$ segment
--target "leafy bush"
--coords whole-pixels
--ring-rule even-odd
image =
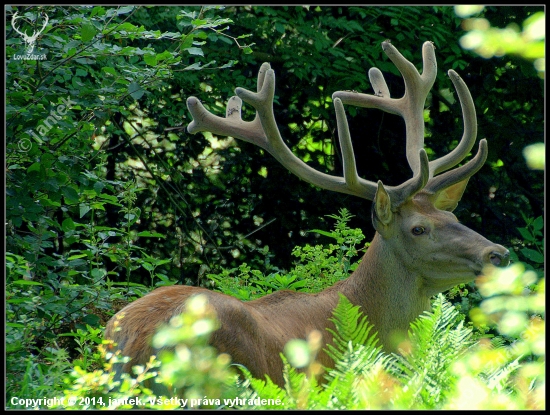
[[[352,217],[348,210],[344,208],[336,215],[327,215],[336,221],[333,231],[329,232],[317,229],[310,231],[335,240],[335,244],[295,247],[292,253],[298,260],[293,269],[285,274],[280,272],[264,275],[258,270],[254,270],[244,262],[236,268],[222,270],[219,274],[207,274],[214,288],[226,294],[232,295],[241,300],[246,301],[261,297],[274,291],[285,289],[307,292],[318,292],[347,277],[357,268],[358,264],[355,260],[360,249],[356,248],[364,238],[362,231],[358,229],[351,229],[348,224]]]

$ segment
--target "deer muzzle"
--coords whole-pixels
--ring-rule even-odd
[[[510,261],[510,255],[509,250],[499,245],[495,245],[497,246],[489,248],[485,254],[484,259],[486,263],[490,263],[497,267],[504,267],[508,265]]]

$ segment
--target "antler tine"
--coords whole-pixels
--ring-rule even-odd
[[[275,74],[268,63],[264,63],[260,68],[256,93],[239,87],[234,90],[237,96],[231,97],[227,105],[225,118],[215,116],[206,109],[196,97],[189,97],[187,101],[188,108],[194,120],[188,126],[189,133],[194,134],[201,131],[208,131],[219,135],[230,136],[255,144],[267,151],[289,170],[301,178],[321,188],[357,196],[371,200],[374,196],[374,183],[358,178],[355,171],[354,157],[343,107],[336,105],[337,119],[340,128],[347,130],[347,137],[344,131],[344,141],[341,145],[346,165],[346,178],[328,175],[313,169],[293,154],[281,138],[275,119],[273,111],[273,104],[275,85]],[[243,121],[241,117],[242,101],[252,105],[256,110],[256,118],[250,122]]]
[[[372,67],[368,73],[369,79],[377,97],[385,97],[390,98],[390,92],[383,75],[381,71],[377,68]],[[387,109],[388,113],[392,111],[392,106],[389,106]],[[388,102],[387,100],[383,102]]]
[[[187,106],[192,115],[193,120],[187,127],[189,133],[193,134],[203,131],[208,131],[220,135],[231,135],[245,141],[253,143],[263,148],[262,141],[266,139],[262,129],[258,128],[259,120],[255,120],[251,122],[245,123],[240,116],[242,100],[235,96],[229,99],[226,112],[230,116],[226,118],[216,116],[209,112],[196,97],[191,96],[187,100]]]
[[[418,157],[420,169],[412,178],[397,186],[385,186],[386,190],[391,196],[391,203],[393,207],[399,206],[407,199],[411,197],[425,187],[429,181],[430,177],[428,156],[425,149],[420,149]]]
[[[405,121],[406,127],[406,155],[413,174],[417,174],[420,169],[420,159],[418,158],[419,150],[424,148],[424,109],[427,96],[435,81],[437,72],[437,64],[435,56],[435,49],[432,42],[425,42],[422,49],[423,63],[423,70],[421,76],[415,66],[410,62],[392,45],[388,42],[383,42],[382,47],[385,52],[401,73],[403,77],[405,85],[405,93],[400,103],[404,106],[403,110],[401,114]]]
[[[347,186],[351,189],[355,190],[357,194],[365,195],[363,197],[369,200],[374,200],[377,189],[377,184],[373,182],[360,178],[357,173],[354,153],[352,144],[350,131],[343,105],[339,98],[334,98],[334,104],[337,122],[338,134],[342,156],[344,179]]]
[[[372,68],[369,72],[369,78],[375,90],[375,95],[338,91],[333,94],[333,98],[338,97],[345,104],[368,108],[377,108],[403,117],[406,125],[406,152],[408,162],[414,175],[419,174],[420,166],[419,151],[424,145],[424,120],[423,113],[426,98],[435,80],[437,69],[434,46],[431,42],[425,42],[423,46],[423,72],[421,76],[415,66],[404,57],[388,40],[381,44],[385,53],[396,66],[402,75],[405,83],[405,93],[403,97],[398,99],[392,99],[382,74],[377,68]]]
[[[450,171],[448,171],[430,180],[426,186],[426,192],[435,193],[440,190],[448,187],[461,181],[469,179],[472,176],[484,165],[488,154],[488,149],[487,140],[485,139],[480,140],[477,155],[465,164]]]
[[[476,112],[473,100],[469,90],[467,86],[460,76],[453,70],[449,70],[448,74],[456,89],[461,105],[463,117],[464,132],[460,142],[456,148],[450,153],[430,162],[430,169],[434,176],[453,167],[463,160],[473,147],[477,134],[477,127]]]

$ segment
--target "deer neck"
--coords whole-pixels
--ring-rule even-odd
[[[384,239],[377,232],[358,268],[349,278],[334,286],[336,292],[341,292],[354,304],[361,306],[362,312],[367,316],[369,323],[374,325],[382,344],[386,350],[394,350],[396,346],[393,339],[403,336],[407,331],[411,322],[430,307],[430,298],[423,292],[421,276],[405,266],[403,260],[397,257]]]

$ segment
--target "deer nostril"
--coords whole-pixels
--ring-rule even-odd
[[[500,267],[504,267],[508,265],[509,263],[509,251],[507,250],[503,253],[495,251],[494,251],[489,255],[489,259],[491,263],[495,266]]]

